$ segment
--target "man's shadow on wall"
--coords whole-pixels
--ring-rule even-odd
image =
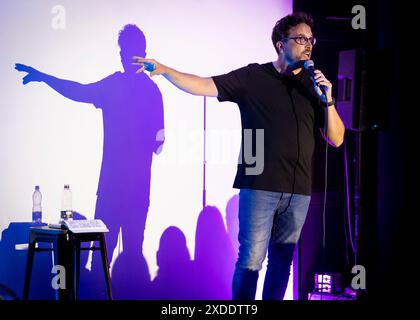
[[[151,170],[153,154],[160,154],[164,138],[163,131],[164,125],[162,96],[156,84],[144,73],[136,74],[137,67],[131,64],[133,56],[146,56],[146,41],[143,33],[136,25],[127,25],[119,32],[118,43],[121,49],[120,54],[124,72],[116,72],[95,83],[85,84],[64,80],[48,75],[28,66],[17,64],[15,69],[29,73],[23,79],[24,84],[34,81],[44,82],[64,96],[75,101],[89,103],[102,110],[104,134],[103,153],[95,213],[95,218],[103,220],[110,231],[106,236],[106,242],[108,249],[108,259],[111,263],[121,228],[123,253],[114,264],[111,276],[115,297],[129,290],[131,298],[141,297],[148,287],[141,284],[133,287],[133,279],[151,279],[142,254],[144,232],[149,205]],[[93,256],[92,267],[86,287],[90,289],[86,299],[106,298],[106,295],[94,296],[95,283],[104,287],[100,291],[105,292],[105,285],[92,280],[93,274],[98,273],[98,281],[102,281],[101,261]],[[139,272],[147,272],[144,276],[133,276]],[[80,297],[83,297],[83,283],[81,283]],[[123,276],[129,269],[132,277]]]

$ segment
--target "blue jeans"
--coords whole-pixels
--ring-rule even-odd
[[[232,287],[232,299],[237,300],[254,300],[255,296],[259,271],[268,251],[268,262],[263,291],[263,300],[282,300],[286,290],[295,246],[299,238],[302,227],[305,221],[310,201],[310,196],[286,193],[247,189],[241,189],[239,196],[239,254],[234,273]]]

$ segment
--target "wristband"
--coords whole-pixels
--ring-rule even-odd
[[[326,104],[326,107],[329,107],[335,105],[335,100],[333,96],[332,99],[332,100]]]

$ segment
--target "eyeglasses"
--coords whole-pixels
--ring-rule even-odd
[[[315,46],[316,40],[316,38],[312,37],[308,38],[304,36],[298,36],[294,37],[287,37],[282,39],[282,40],[289,39],[293,39],[297,44],[304,45],[308,44],[309,41],[313,47],[314,44]]]

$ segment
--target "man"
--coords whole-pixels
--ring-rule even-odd
[[[251,64],[227,74],[205,78],[177,71],[154,60],[135,57],[133,63],[142,66],[138,71],[151,70],[151,76],[161,74],[179,88],[192,94],[215,97],[220,101],[231,101],[237,103],[240,109],[243,130],[264,129],[264,169],[257,175],[247,174],[245,162],[241,159],[233,187],[240,189],[239,212],[239,254],[234,273],[232,287],[233,299],[255,299],[258,274],[268,250],[268,263],[263,292],[263,299],[283,299],[289,276],[293,252],[306,216],[310,200],[311,186],[311,162],[314,146],[314,132],[315,124],[322,129],[325,115],[327,119],[326,139],[331,144],[337,147],[342,144],[345,130],[342,122],[335,109],[332,93],[332,85],[319,70],[315,70],[313,79],[303,68],[301,61],[310,59],[315,39],[312,33],[313,19],[305,13],[297,13],[287,16],[277,22],[272,33],[273,44],[278,55],[276,61],[263,64]],[[242,138],[242,157],[246,140]]]
[[[118,235],[121,228],[124,251],[124,257],[120,257],[113,269],[113,286],[116,287],[115,274],[124,273],[127,268],[131,267],[135,270],[141,270],[136,267],[142,257],[142,247],[149,204],[151,169],[153,153],[159,154],[162,149],[164,120],[162,96],[158,88],[146,75],[136,75],[137,67],[131,64],[133,55],[146,55],[146,39],[142,31],[136,25],[128,24],[120,31],[118,37],[119,52],[124,72],[116,72],[97,82],[85,84],[58,78],[39,71],[31,67],[16,63],[16,70],[29,73],[23,78],[23,85],[32,82],[43,82],[65,97],[74,101],[93,104],[102,110],[104,137],[101,171],[98,185],[95,218],[102,219],[110,231],[106,236],[109,258],[111,262],[113,252],[118,240]]]

